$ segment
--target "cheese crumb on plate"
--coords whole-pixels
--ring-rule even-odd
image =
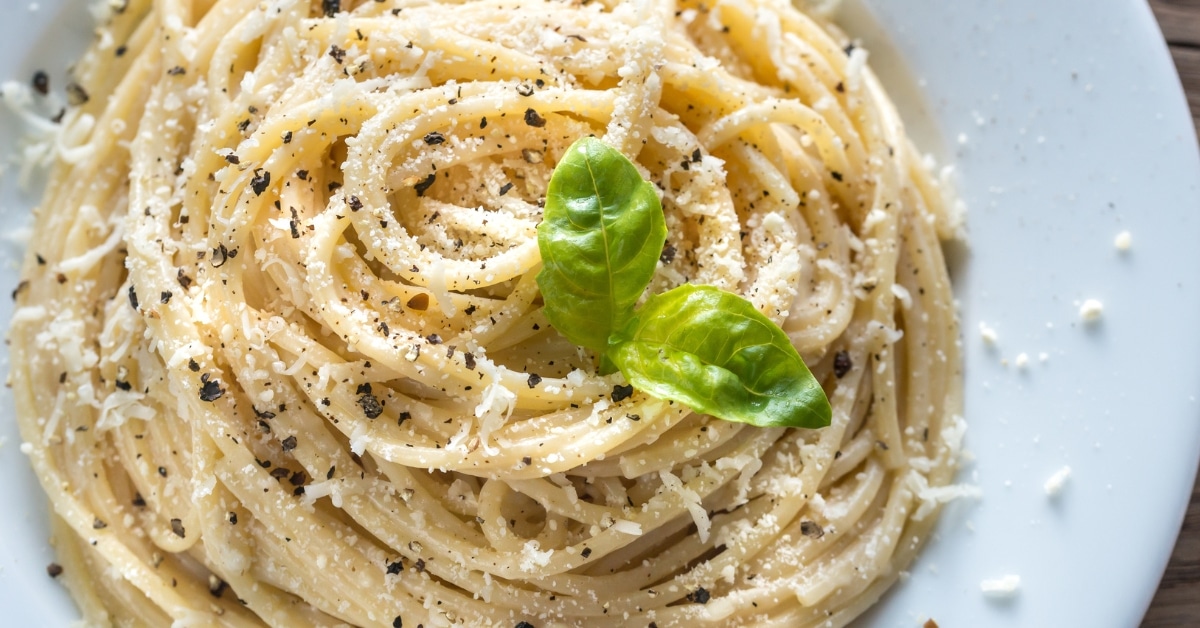
[[[994,329],[985,322],[979,322],[979,328],[980,334],[985,343],[993,346],[997,344],[998,340],[998,334]]]
[[[1099,320],[1103,312],[1104,307],[1102,302],[1096,299],[1087,299],[1081,305],[1079,311],[1080,318],[1086,322],[1094,322]]]
[[[1057,496],[1062,490],[1071,473],[1071,466],[1064,466],[1046,480],[1043,487],[1046,494],[1052,497]]]
[[[986,597],[1001,599],[1007,599],[1015,596],[1019,589],[1020,585],[1020,576],[1015,574],[1008,574],[998,578],[992,579],[986,579],[980,582],[980,590]]]
[[[1132,244],[1132,238],[1131,233],[1127,230],[1119,232],[1114,240],[1114,245],[1117,250],[1123,252],[1129,251]]]

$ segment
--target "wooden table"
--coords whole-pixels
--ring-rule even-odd
[[[1148,628],[1158,628],[1200,625],[1200,480],[1194,487],[1181,532],[1169,564],[1142,625]],[[1187,95],[1194,122],[1200,129],[1200,0],[1150,0],[1150,4],[1158,19],[1173,56]]]

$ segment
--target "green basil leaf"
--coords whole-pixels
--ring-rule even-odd
[[[643,179],[632,163],[623,154],[593,137],[586,137],[574,142],[553,171],[537,239],[544,266],[537,279],[544,301],[544,313],[552,325],[570,341],[604,355],[610,334],[632,314],[633,307],[651,280],[666,237],[665,219],[653,185]]]
[[[796,427],[817,428],[829,425],[832,412],[827,398],[784,332],[745,299],[713,287],[684,285],[652,298],[611,338],[608,356],[636,388],[654,396],[684,403],[694,410],[723,419],[765,427]]]

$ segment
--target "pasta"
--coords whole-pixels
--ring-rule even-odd
[[[829,25],[779,0],[576,2],[534,0],[129,0],[109,3],[92,47],[74,70],[62,148],[36,219],[11,333],[12,381],[25,448],[51,502],[61,575],[89,623],[131,625],[571,626],[576,625],[844,625],[873,603],[912,560],[952,488],[962,430],[957,323],[940,241],[954,236],[960,223],[857,47]],[[536,229],[551,169],[571,142],[590,133],[627,154],[660,192],[669,233],[650,292],[694,282],[739,292],[785,330],[831,398],[833,425],[820,430],[760,428],[720,421],[624,388],[621,375],[598,376],[594,358],[551,330],[540,310]]]

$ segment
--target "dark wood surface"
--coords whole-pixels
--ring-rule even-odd
[[[1200,481],[1194,487],[1183,525],[1169,564],[1142,625],[1145,628],[1162,628],[1200,625]],[[1168,43],[1187,96],[1194,122],[1200,129],[1200,0],[1150,0],[1150,4],[1156,15]]]

